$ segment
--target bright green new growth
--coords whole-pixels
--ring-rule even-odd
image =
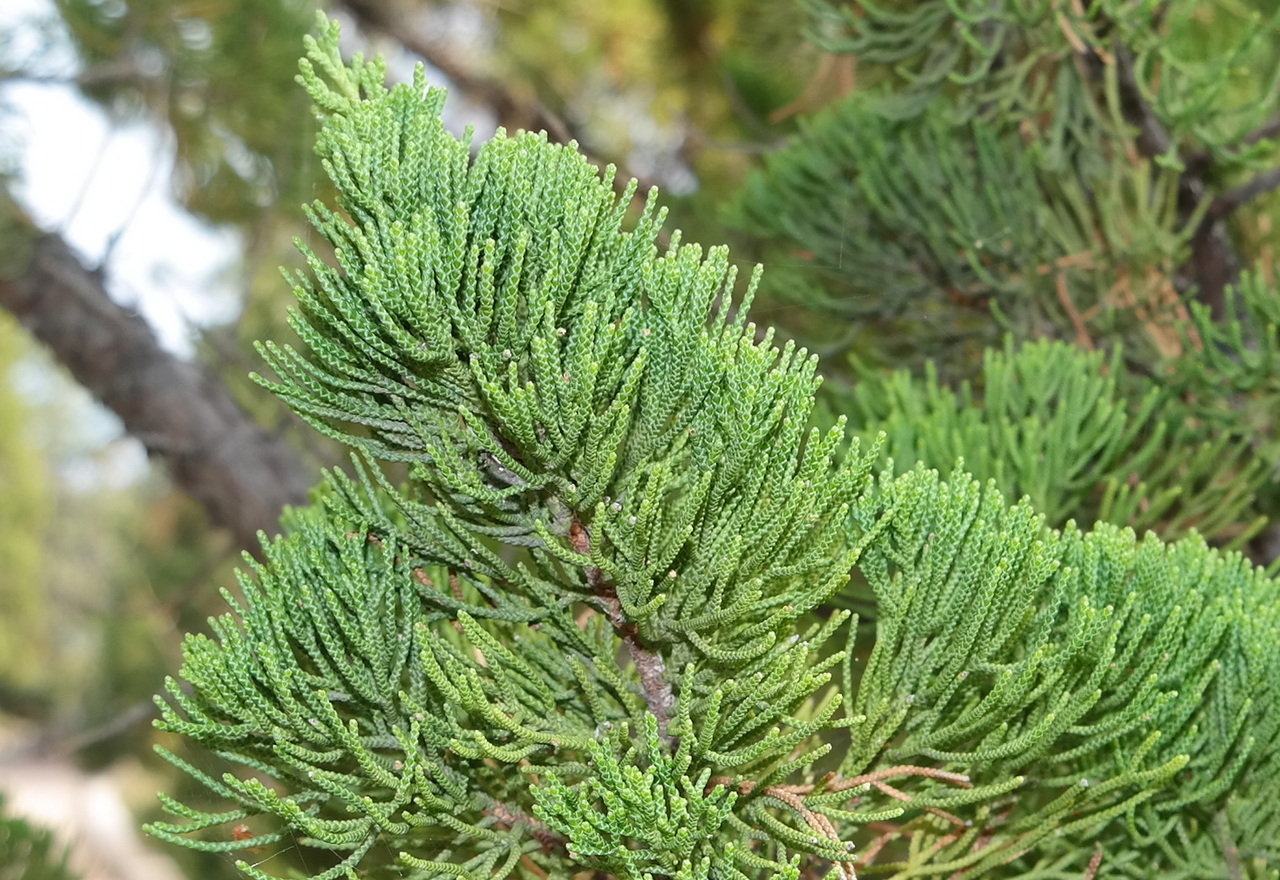
[[[530,134],[498,135],[475,154],[440,125],[443,94],[422,81],[385,90],[380,63],[341,64],[335,26],[326,24],[301,78],[325,118],[318,149],[338,191],[338,210],[312,205],[314,223],[334,247],[336,268],[307,251],[311,272],[293,279],[301,307],[293,321],[307,354],[267,344],[262,351],[279,379],[268,385],[318,428],[363,452],[356,478],[331,473],[314,507],[296,513],[207,636],[188,638],[183,686],[170,681],[161,723],[243,769],[217,778],[166,752],[232,806],[210,814],[162,797],[183,824],[155,823],[152,834],[204,850],[231,851],[297,841],[314,877],[564,878],[593,869],[621,878],[788,878],[831,870],[909,876],[1080,876],[1100,842],[1111,870],[1143,876],[1153,863],[1191,875],[1228,858],[1207,827],[1263,873],[1280,820],[1272,790],[1280,776],[1279,639],[1272,580],[1194,537],[1169,546],[1119,529],[1049,531],[1034,512],[957,472],[948,482],[921,468],[871,479],[878,450],[842,452],[844,429],[811,430],[816,361],[744,321],[751,294],[732,302],[735,274],[725,250],[656,243],[662,216],[653,201],[626,224],[634,184],[622,196],[575,151]],[[855,641],[857,622],[831,605],[853,572],[877,600],[871,653]],[[393,488],[375,461],[406,463],[409,488]],[[249,840],[226,828],[252,821]]]

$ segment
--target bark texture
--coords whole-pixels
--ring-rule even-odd
[[[319,479],[286,442],[264,430],[233,398],[220,380],[199,364],[180,360],[162,349],[143,319],[109,299],[100,273],[88,269],[61,236],[46,233],[34,239],[25,270],[13,278],[0,277],[0,306],[12,312],[92,394],[121,418],[127,430],[167,465],[176,484],[204,505],[213,521],[231,530],[242,547],[258,552],[257,530],[275,533],[282,507],[306,503],[308,489]]]

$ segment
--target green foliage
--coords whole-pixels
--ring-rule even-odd
[[[386,89],[382,63],[339,58],[336,26],[324,21],[300,77],[324,119],[317,149],[337,191],[337,206],[311,205],[314,226],[333,247],[333,266],[308,251],[292,325],[307,350],[267,343],[261,349],[277,378],[263,382],[319,430],[358,449],[353,476],[330,473],[312,508],[294,512],[206,635],[188,636],[182,678],[168,683],[160,728],[195,740],[242,769],[216,778],[172,753],[163,754],[230,805],[214,813],[161,797],[178,822],[150,825],[154,835],[210,852],[301,845],[314,877],[565,878],[590,869],[625,878],[787,878],[829,868],[910,876],[1081,876],[1100,840],[1119,871],[1170,870],[1222,877],[1236,851],[1204,847],[1199,829],[1214,827],[1268,877],[1280,816],[1271,802],[1280,769],[1280,710],[1271,683],[1280,673],[1280,618],[1273,582],[1239,555],[1211,549],[1195,535],[1169,545],[1115,526],[1051,530],[1034,510],[959,472],[945,481],[923,467],[873,476],[881,441],[845,443],[844,424],[814,429],[815,358],[745,321],[758,274],[739,299],[727,251],[657,239],[663,218],[652,193],[640,216],[580,154],[530,133],[499,134],[475,151],[441,127],[442,94],[423,79]],[[1086,449],[1163,424],[1154,401],[1082,432]],[[868,654],[839,594],[866,586],[876,597],[875,638]],[[1114,398],[1114,387],[1076,371],[1065,411]],[[1054,418],[1035,385],[1026,392],[1025,423]],[[988,401],[1028,380],[1012,367],[988,389]],[[392,486],[380,463],[403,465],[408,485]],[[269,859],[238,862],[249,877],[266,877]]]
[[[1274,105],[1280,69],[1279,19],[1271,3],[1218,3],[873,3],[809,0],[811,37],[826,50],[857,56],[860,89],[801,122],[799,134],[752,175],[735,209],[738,224],[781,245],[784,260],[803,258],[805,282],[779,293],[829,316],[822,344],[848,349],[862,407],[880,394],[867,419],[921,437],[911,451],[889,444],[899,463],[919,458],[945,470],[958,454],[980,475],[996,477],[1010,499],[1028,491],[1054,523],[1108,519],[1175,536],[1194,526],[1219,543],[1246,542],[1261,519],[1278,513],[1275,428],[1263,371],[1277,292],[1260,277],[1233,282],[1237,270],[1258,260],[1264,274],[1271,253],[1267,219],[1249,202],[1274,186],[1276,151]],[[987,394],[993,348],[1005,334],[1021,342],[1049,337],[1113,355],[1107,412],[1063,411],[1041,439],[1010,429],[1033,409],[960,411]],[[1036,372],[1064,369],[1072,357],[1062,350],[1058,363],[1027,364],[1026,378],[1046,394],[1068,386]],[[923,378],[896,377],[882,396],[881,371],[906,369]],[[1058,440],[1111,442],[1096,455]],[[1274,560],[1274,543],[1253,545],[1254,558]],[[1159,455],[1157,431],[1184,453]],[[1040,469],[1022,452],[1047,455]],[[1145,417],[1153,387],[1161,400]],[[1087,398],[1087,379],[1071,385]]]
[[[1046,142],[1027,145],[1015,118],[953,122],[944,103],[929,104],[930,113],[898,121],[887,116],[884,102],[857,93],[803,123],[798,140],[767,158],[765,169],[750,178],[740,200],[741,221],[751,230],[787,241],[813,255],[812,266],[823,286],[806,290],[805,303],[847,322],[860,360],[916,366],[929,355],[950,366],[949,374],[965,375],[960,356],[996,342],[1002,327],[1028,336],[1056,326],[1065,335],[1098,334],[1127,340],[1134,350],[1146,353],[1166,342],[1164,326],[1178,300],[1165,282],[1194,227],[1177,217],[1177,176],[1149,165],[1101,163],[1072,139],[1053,144],[1070,132],[1045,132]],[[1105,130],[1087,127],[1084,135],[1101,152]]]
[[[711,770],[706,767],[696,779],[686,775],[693,757],[686,750],[673,756],[666,755],[657,720],[652,714],[644,715],[643,755],[648,764],[643,771],[637,765],[637,749],[632,745],[620,761],[613,743],[594,742],[588,747],[596,774],[575,789],[563,785],[554,773],[548,772],[546,784],[534,790],[535,813],[571,841],[568,855],[586,865],[631,880],[658,875],[682,878],[707,877],[714,853],[713,842],[730,816],[737,795],[725,787],[708,786]]]
[[[793,716],[830,678],[812,658],[836,627],[802,625],[804,616],[841,586],[857,551],[840,540],[848,501],[866,480],[868,456],[831,461],[841,433],[805,431],[815,386],[814,361],[789,345],[775,350],[727,301],[735,274],[724,251],[672,244],[660,258],[652,253],[660,219],[651,208],[629,233],[621,229],[627,203],[577,154],[531,134],[493,140],[470,162],[467,144],[442,131],[438,114],[443,95],[421,82],[385,91],[379,65],[357,63],[348,73],[330,41],[311,58],[335,83],[330,89],[304,64],[305,82],[328,118],[318,146],[354,226],[319,204],[312,214],[335,248],[339,271],[311,259],[312,276],[299,276],[296,328],[313,359],[271,345],[263,349],[283,381],[275,387],[305,418],[375,456],[412,463],[413,489],[403,496],[367,472],[360,482],[331,477],[336,531],[304,528],[274,547],[260,593],[285,608],[311,605],[317,570],[339,565],[347,533],[371,531],[399,567],[399,586],[421,593],[431,634],[406,654],[423,662],[428,681],[404,691],[405,706],[439,726],[434,741],[403,718],[368,732],[405,753],[401,771],[442,759],[410,750],[420,736],[455,760],[513,765],[554,755],[562,777],[583,785],[594,775],[584,762],[598,726],[629,719],[639,731],[646,711],[661,719],[664,737],[680,736],[703,769],[770,768],[831,720],[838,700],[800,719]],[[280,624],[263,599],[245,606],[255,636],[239,642],[230,623],[218,625],[222,644],[191,641],[184,675],[211,701],[213,682],[239,680],[249,663],[272,697],[247,701],[225,685],[216,705],[205,706],[171,689],[188,720],[168,711],[166,726],[245,749],[219,753],[260,769],[271,765],[247,746],[295,742],[310,760],[344,760],[361,717],[320,716],[318,682],[277,710],[277,684],[307,681],[293,671],[302,636],[278,640],[281,652],[248,648]],[[463,785],[466,775],[435,780],[451,798],[424,798],[418,785],[375,779],[388,792],[346,823],[307,822],[307,835],[358,860],[390,821],[474,838],[474,874],[492,869],[494,808]],[[283,799],[252,783],[218,786],[246,808],[298,823],[312,801],[366,802],[370,762],[353,781],[294,768],[306,794]],[[531,800],[529,779],[509,772],[495,798],[523,812]],[[625,645],[634,659],[634,677],[620,677],[613,658]],[[386,693],[400,700],[402,671],[383,672]],[[584,603],[597,607],[596,622],[584,631],[575,620]],[[439,620],[447,614],[462,632],[440,639]],[[516,556],[495,552],[495,542],[522,549]],[[521,636],[521,654],[499,650]],[[355,624],[334,624],[335,631],[362,633]],[[315,645],[333,659],[347,652]],[[413,799],[413,820],[398,817]]]
[[[1255,2],[1135,3],[1117,0],[1072,4],[1040,3],[1021,0],[927,0],[911,3],[805,0],[811,14],[813,41],[828,51],[853,54],[865,63],[878,66],[892,91],[886,105],[897,118],[914,115],[938,95],[945,96],[962,116],[1030,118],[1042,113],[1053,114],[1055,127],[1079,123],[1086,106],[1095,100],[1088,86],[1089,75],[1116,77],[1116,54],[1132,54],[1132,63],[1151,84],[1143,90],[1176,145],[1185,137],[1199,139],[1224,155],[1236,152],[1240,140],[1265,116],[1280,73],[1273,37],[1280,22],[1273,5]],[[1103,99],[1119,110],[1116,90]],[[1258,151],[1235,161],[1258,160]]]
[[[866,375],[842,404],[864,437],[884,431],[896,465],[906,469],[918,462],[940,470],[961,459],[972,476],[993,480],[1010,503],[1024,496],[1058,528],[1074,517],[1084,522],[1105,521],[1176,539],[1192,527],[1207,537],[1242,544],[1264,523],[1248,523],[1255,493],[1272,478],[1262,459],[1245,437],[1232,437],[1233,424],[1207,426],[1202,407],[1188,403],[1168,385],[1128,375],[1118,347],[1110,357],[1043,340],[1014,349],[1009,339],[1003,352],[988,349],[976,387],[967,381],[955,392],[941,385],[931,364],[922,381],[903,370],[879,377]],[[1206,390],[1213,359],[1187,358],[1187,366]],[[1238,371],[1240,365],[1219,348],[1215,338],[1208,348]],[[1135,404],[1121,391],[1122,386],[1146,388]],[[1183,455],[1167,455],[1169,449],[1183,450]]]
[[[1184,396],[1195,416],[1218,430],[1242,430],[1252,437],[1256,458],[1273,465],[1280,459],[1280,439],[1275,434],[1274,419],[1280,405],[1280,298],[1275,287],[1259,272],[1246,274],[1228,301],[1225,318],[1216,321],[1208,308],[1193,303],[1191,332],[1200,343],[1195,356],[1178,360],[1173,366],[1173,387]]]
[[[78,876],[70,870],[67,864],[67,852],[57,845],[51,832],[34,827],[25,820],[3,813],[4,801],[0,797],[0,880],[74,880]]]
[[[1275,719],[1268,682],[1276,673],[1274,584],[1239,555],[1216,554],[1194,537],[1169,545],[1103,524],[1091,533],[1045,531],[1025,503],[1008,508],[994,485],[981,486],[961,474],[942,484],[935,473],[917,467],[865,497],[854,520],[864,528],[892,507],[895,516],[858,565],[877,597],[876,643],[862,674],[845,686],[856,689],[856,711],[870,723],[857,729],[841,769],[852,776],[874,760],[881,764],[920,764],[965,774],[974,791],[944,794],[938,785],[907,791],[921,807],[940,807],[958,815],[959,823],[923,828],[902,862],[890,864],[904,875],[943,876],[962,868],[990,869],[1032,850],[1021,866],[1073,857],[1080,872],[1092,853],[1081,844],[1106,831],[1108,853],[1138,855],[1143,870],[1184,866],[1189,858],[1164,838],[1196,841],[1197,830],[1221,821],[1225,804],[1257,798],[1254,807],[1270,814],[1266,793],[1273,785],[1249,769],[1273,760]],[[1232,827],[1226,835],[1241,851],[1264,852],[1276,835]],[[1223,876],[1225,854],[1202,851],[1197,876]],[[985,848],[972,846],[978,833],[991,837]],[[1023,876],[1007,868],[992,876]],[[996,797],[1023,784],[1015,797]]]
[[[746,224],[760,233],[780,236],[813,254],[831,306],[856,321],[905,317],[913,334],[928,320],[944,349],[982,326],[987,304],[1019,335],[1039,335],[1052,326],[1061,332],[1128,336],[1133,352],[1169,354],[1167,333],[1184,253],[1213,197],[1275,159],[1275,146],[1265,126],[1280,67],[1275,9],[1257,4],[955,4],[939,0],[905,5],[809,0],[815,41],[828,50],[855,54],[868,87],[802,124],[800,136],[756,174],[740,203]],[[869,333],[858,349],[861,358],[878,346]],[[1198,162],[1196,184],[1182,174]]]

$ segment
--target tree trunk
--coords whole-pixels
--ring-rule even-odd
[[[91,393],[121,418],[128,432],[145,444],[149,453],[165,461],[175,483],[203,504],[214,522],[231,530],[239,544],[258,553],[257,530],[276,532],[282,506],[306,503],[308,490],[319,478],[302,462],[297,451],[259,426],[235,401],[219,379],[197,363],[180,360],[162,349],[144,320],[110,300],[99,273],[89,270],[60,235],[42,234],[33,240],[27,268],[15,278],[0,277],[0,305],[13,313]]]

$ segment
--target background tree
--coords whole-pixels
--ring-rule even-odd
[[[838,319],[828,344],[848,350],[858,388],[831,407],[858,416],[869,431],[887,425],[903,441],[890,446],[895,458],[943,467],[962,453],[976,475],[997,477],[1011,499],[1027,491],[1055,521],[1106,519],[1175,534],[1191,525],[1217,540],[1242,544],[1275,512],[1275,448],[1269,353],[1275,345],[1271,212],[1277,175],[1275,84],[1280,71],[1274,10],[1264,4],[950,4],[846,5],[818,0],[809,4],[814,42],[858,62],[859,89],[801,124],[801,133],[754,175],[738,201],[744,225],[810,255],[801,278],[778,292]],[[1178,464],[1141,460],[1142,444],[1187,450]],[[962,414],[936,382],[959,391],[966,407],[988,400],[986,415]],[[927,386],[885,369],[919,369],[927,359],[936,378]],[[1058,348],[1015,353],[1024,340],[1061,339],[1072,348]],[[1271,562],[1275,532],[1253,545],[1255,559]],[[1006,334],[1014,341],[1004,357],[982,357]],[[1109,351],[1105,391],[1098,383],[1102,361],[1082,352]],[[1044,455],[1071,431],[1075,451]],[[1061,497],[1078,475],[1084,491]]]

